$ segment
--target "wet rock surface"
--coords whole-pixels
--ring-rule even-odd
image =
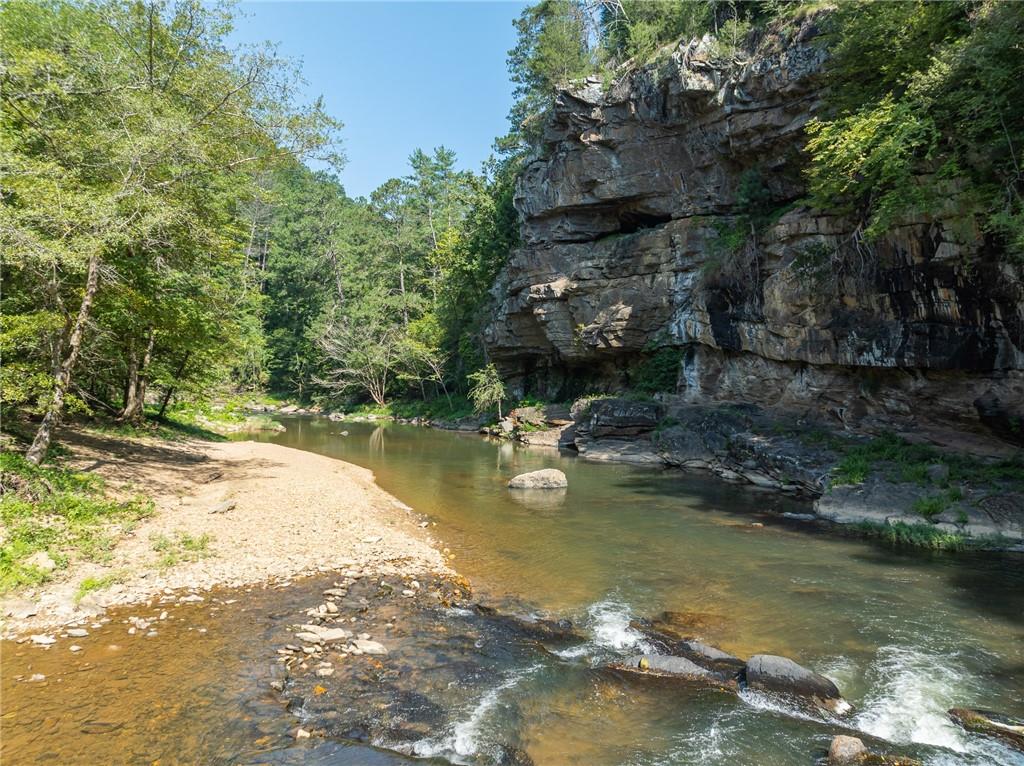
[[[850,711],[850,705],[843,700],[840,691],[831,680],[804,667],[788,658],[772,655],[754,655],[748,660],[742,673],[742,681],[748,688],[811,701],[827,710],[838,713],[846,713]]]
[[[1008,716],[992,711],[963,708],[954,708],[948,711],[950,719],[969,732],[998,740],[1009,745],[1024,753],[1024,719]]]
[[[323,617],[325,625],[344,624],[359,634],[332,647],[314,643],[309,654],[294,644],[285,644],[278,660],[280,680],[275,687],[290,712],[310,735],[354,741],[413,755],[427,755],[445,748],[444,740],[468,704],[483,695],[509,665],[522,665],[548,655],[548,649],[576,644],[584,639],[568,621],[523,616],[472,602],[468,583],[457,579],[424,578],[412,597],[401,598],[396,594],[397,583],[381,583],[378,577],[369,577],[340,582],[349,591],[338,615]],[[526,750],[508,743],[486,748],[473,762],[524,765],[533,763]],[[386,652],[365,652],[370,642],[377,642]],[[329,664],[331,673],[321,673]]]

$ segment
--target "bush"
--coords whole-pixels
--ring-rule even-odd
[[[634,367],[630,375],[631,387],[636,391],[646,394],[652,394],[662,392],[675,392],[682,358],[682,350],[672,347],[664,347],[648,355]]]

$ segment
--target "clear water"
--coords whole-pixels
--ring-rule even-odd
[[[570,650],[561,663],[513,668],[466,712],[460,725],[422,744],[421,754],[468,757],[488,741],[507,741],[511,725],[538,764],[806,764],[838,729],[806,720],[753,695],[740,700],[705,690],[611,688],[595,683],[586,668],[635,650],[639,635],[629,628],[629,619],[668,610],[703,614],[706,638],[741,657],[760,652],[786,655],[833,678],[858,709],[852,725],[932,764],[1023,764],[1024,758],[1002,747],[966,737],[944,715],[951,706],[975,706],[1024,715],[1024,568],[1020,557],[911,552],[781,519],[778,512],[808,510],[801,502],[697,474],[584,461],[570,454],[486,441],[477,436],[390,424],[334,423],[325,419],[290,418],[285,432],[260,438],[337,457],[373,469],[380,485],[436,522],[436,534],[456,553],[453,564],[489,597],[517,596],[541,610],[572,618],[593,637],[587,646]],[[570,487],[564,492],[520,495],[504,486],[512,475],[546,466],[565,471]]]
[[[878,748],[922,758],[930,766],[1024,764],[1024,757],[1001,746],[965,736],[944,715],[951,706],[976,706],[1024,716],[1024,569],[1021,557],[911,553],[780,518],[779,512],[807,510],[797,501],[694,474],[587,462],[568,454],[490,442],[476,436],[396,425],[357,424],[282,417],[288,431],[259,438],[332,456],[373,469],[380,485],[436,523],[434,534],[456,554],[452,564],[472,581],[482,601],[518,600],[536,611],[570,618],[587,634],[587,643],[552,653],[506,652],[482,682],[452,692],[452,723],[408,746],[409,755],[434,762],[492,763],[496,744],[518,742],[538,764],[682,764],[792,766],[811,764],[842,726],[815,721],[765,698],[669,684],[612,680],[593,669],[644,647],[629,620],[667,610],[694,614],[706,640],[743,657],[759,652],[784,654],[833,678],[858,711],[848,724]],[[6,763],[192,763],[357,764],[409,762],[405,756],[347,743],[315,740],[288,745],[280,733],[293,722],[267,688],[269,660],[289,607],[314,602],[320,585],[310,583],[306,592],[264,590],[228,594],[235,604],[220,607],[214,598],[125,651],[122,624],[108,626],[69,664],[66,655],[4,644],[2,759]],[[535,495],[514,494],[504,485],[515,473],[556,466],[569,477],[568,491]],[[45,672],[46,684],[16,682],[14,676]],[[210,629],[201,636],[191,630],[199,620]]]

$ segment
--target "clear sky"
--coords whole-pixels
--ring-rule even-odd
[[[525,3],[481,0],[474,2],[292,2],[241,2],[233,40],[238,43],[276,42],[282,54],[301,61],[309,98],[323,95],[328,113],[344,122],[343,146],[348,162],[340,176],[349,196],[365,196],[387,179],[408,174],[407,158],[415,148],[430,150],[442,144],[458,153],[460,167],[476,170],[491,151],[492,140],[507,131],[506,116],[511,103],[511,88],[505,65],[506,53],[516,42],[512,25]]]

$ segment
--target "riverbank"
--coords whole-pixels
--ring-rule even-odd
[[[694,405],[672,397],[590,396],[567,405],[534,403],[512,409],[504,419],[491,426],[475,415],[457,418],[403,417],[387,412],[330,413],[330,419],[369,422],[388,420],[446,430],[474,432],[535,447],[566,449],[589,461],[623,463],[711,473],[725,481],[806,500],[806,509],[788,517],[851,534],[879,538],[895,545],[940,550],[983,550],[1024,552],[1024,450],[1015,444],[977,433],[920,429],[897,432],[861,433],[797,415],[771,412],[750,405]]]
[[[235,587],[261,582],[279,581],[319,572],[350,569],[395,576],[449,573],[443,555],[435,548],[424,523],[412,510],[376,486],[372,472],[345,462],[273,444],[248,442],[169,441],[70,431],[61,436],[72,455],[63,462],[73,469],[103,477],[111,495],[126,497],[142,492],[153,500],[153,512],[126,530],[101,563],[70,555],[65,568],[54,568],[47,582],[17,590],[0,599],[0,611],[7,616],[3,636],[11,637],[87,619],[112,606],[143,602],[165,592],[188,591],[194,594],[217,586]]]

